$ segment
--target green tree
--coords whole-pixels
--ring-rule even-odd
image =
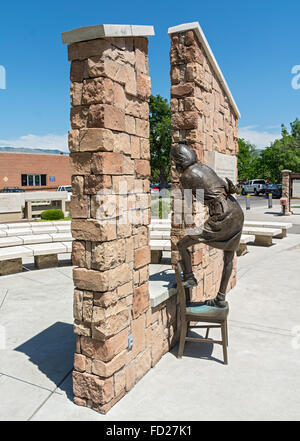
[[[282,125],[282,137],[265,149],[261,151],[261,163],[263,166],[263,178],[272,180],[274,182],[281,182],[281,171],[284,169],[289,169],[295,172],[300,172],[300,121],[297,119],[290,124],[291,128],[290,134],[284,125]]]
[[[290,124],[290,131],[282,124],[281,138],[275,141],[268,147],[258,152],[253,145],[243,139],[239,139],[239,147],[238,164],[239,180],[262,178],[270,180],[273,182],[281,182],[281,171],[284,169],[289,169],[295,172],[300,172],[300,121],[298,118]]]
[[[152,182],[160,181],[160,188],[162,189],[167,187],[170,173],[170,159],[171,137],[171,114],[169,105],[167,101],[159,95],[153,96],[151,94],[149,106],[150,132],[151,169],[151,178]]]
[[[257,175],[257,171],[259,164],[259,155],[254,145],[251,144],[243,139],[238,139],[239,147],[239,151],[237,164],[238,168],[238,181],[242,181],[258,177]]]

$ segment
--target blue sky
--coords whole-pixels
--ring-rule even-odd
[[[156,35],[150,39],[149,52],[152,83],[152,93],[169,98],[169,38],[167,34],[168,27],[191,21],[199,21],[230,88],[242,115],[239,125],[241,134],[260,147],[266,145],[280,133],[280,123],[288,124],[300,115],[300,91],[292,88],[292,66],[300,65],[299,30],[300,0],[226,0],[215,0],[211,2],[199,0],[179,1],[175,0],[129,1],[102,1],[54,0],[46,2],[28,0],[1,3],[0,49],[0,64],[6,68],[6,90],[0,89],[0,145],[58,148],[66,149],[66,134],[69,129],[69,64],[67,60],[67,47],[61,43],[61,32],[84,26],[106,23],[119,24],[145,24],[154,26]]]

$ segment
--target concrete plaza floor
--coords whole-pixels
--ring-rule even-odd
[[[37,271],[30,271],[0,278],[0,332],[7,345],[0,352],[0,420],[89,420],[106,421],[129,420],[269,420],[291,420],[300,418],[300,338],[295,337],[300,325],[300,234],[289,234],[287,238],[274,240],[275,244],[268,248],[249,246],[250,253],[238,259],[238,283],[228,296],[230,304],[229,329],[229,366],[222,365],[222,347],[208,344],[187,343],[182,361],[176,358],[177,347],[163,357],[159,363],[118,403],[105,416],[73,404],[71,377],[74,347],[74,337],[72,329],[72,268],[67,266]],[[294,216],[283,220],[294,222]]]

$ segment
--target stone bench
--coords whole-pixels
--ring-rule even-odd
[[[42,228],[46,226],[53,226],[70,225],[72,221],[47,221],[43,222],[28,222],[8,223],[9,224],[4,223],[0,223],[0,230],[14,229],[23,228],[31,228],[33,227]]]
[[[166,233],[161,234],[161,232],[151,232],[150,235],[151,260],[151,263],[156,264],[161,262],[162,256],[163,251],[171,251],[170,233]],[[238,256],[241,256],[247,253],[247,243],[255,241],[255,235],[246,234],[242,235],[237,253]]]
[[[6,275],[16,273],[22,271],[22,258],[27,257],[34,257],[34,261],[36,268],[40,269],[58,266],[58,254],[69,253],[72,251],[72,241],[70,241],[30,244],[15,246],[0,247],[0,275]]]
[[[255,245],[266,246],[271,246],[273,242],[272,241],[273,237],[275,237],[281,234],[283,230],[276,228],[264,228],[260,227],[244,226],[242,230],[243,234],[247,234],[254,235],[255,237],[255,242],[254,240]]]
[[[163,251],[171,251],[171,244],[170,239],[166,240],[155,240],[150,237],[150,241],[151,257],[151,263],[156,264],[160,263],[162,258],[162,255]]]
[[[248,228],[248,227],[269,228],[281,229],[281,234],[277,235],[273,237],[279,238],[283,238],[287,236],[287,230],[293,226],[292,223],[277,222],[255,221],[249,221],[245,220],[244,222],[244,226]]]
[[[40,234],[13,236],[4,237],[0,238],[0,248],[15,246],[26,245],[36,244],[43,243],[64,242],[68,242],[73,240],[72,236],[70,232],[63,233]]]
[[[61,224],[57,225],[45,225],[41,227],[31,226],[21,227],[19,224],[18,228],[11,228],[1,229],[2,225],[0,223],[0,238],[15,236],[33,235],[35,234],[40,235],[40,234],[63,233],[70,232],[71,230],[70,224],[65,225]]]
[[[237,250],[237,256],[241,256],[245,255],[248,251],[247,247],[247,243],[252,242],[255,240],[255,236],[253,235],[245,235],[247,234],[243,235],[242,234],[238,249]]]

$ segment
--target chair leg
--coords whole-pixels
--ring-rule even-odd
[[[182,321],[181,326],[180,339],[178,351],[177,358],[180,359],[181,359],[183,354],[185,342],[185,338],[187,333],[187,323],[184,319],[184,321]]]
[[[226,340],[227,348],[229,346],[228,339],[228,323],[226,319],[225,323],[226,329]]]
[[[222,342],[223,352],[224,364],[227,365],[228,363],[227,345],[226,336],[226,327],[225,320],[221,325]]]
[[[209,331],[210,329],[208,326],[207,328],[205,336],[205,339],[207,339],[209,335]]]

